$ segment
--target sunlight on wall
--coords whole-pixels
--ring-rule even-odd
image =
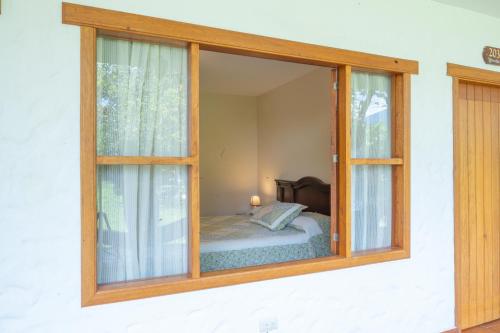
[[[265,204],[276,199],[276,192],[275,179],[297,180],[305,176],[313,176],[319,178],[325,182],[330,184],[330,126],[331,98],[329,90],[331,70],[326,68],[316,70],[271,91],[259,97],[258,104],[259,169],[258,173],[259,183],[259,191]]]
[[[256,97],[237,96],[203,93],[200,97],[200,178],[201,212],[202,216],[238,214],[247,211],[249,207],[250,196],[257,193],[257,110]]]

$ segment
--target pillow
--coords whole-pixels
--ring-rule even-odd
[[[292,221],[288,226],[297,230],[302,231],[311,236],[322,234],[323,232],[320,226],[316,220],[313,217],[306,215],[301,214],[294,219]]]
[[[302,210],[306,209],[308,207],[303,205],[295,203],[274,202],[263,207],[253,215],[250,221],[257,224],[261,225],[273,231],[280,230],[284,228],[298,216]]]

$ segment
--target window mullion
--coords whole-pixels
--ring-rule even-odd
[[[409,181],[409,89],[409,77],[402,74],[395,74],[393,80],[393,116],[392,120],[393,136],[392,155],[402,159],[402,164],[393,168],[393,223],[392,246],[409,250]]]
[[[338,67],[339,95],[339,180],[339,252],[340,256],[351,257],[351,66],[346,65]]]
[[[189,149],[192,162],[189,169],[189,226],[189,272],[191,278],[200,278],[200,204],[199,181],[199,65],[200,55],[199,44],[195,43],[190,43],[189,48],[189,74],[188,78],[189,86]]]
[[[330,206],[330,234],[331,238],[330,243],[330,247],[331,253],[335,255],[339,254],[339,230],[338,225],[339,221],[338,208],[338,143],[338,85],[338,72],[336,68],[331,70],[330,82],[331,104],[331,121],[330,144],[332,159],[330,190],[331,201]]]
[[[82,305],[87,305],[91,303],[97,292],[97,259],[96,246],[97,242],[96,219],[96,143],[96,105],[95,101],[96,91],[96,29],[88,27],[81,27],[81,75],[80,79],[81,101],[80,143],[81,155],[81,202],[82,234],[81,238],[82,246],[82,260],[81,264],[82,276]]]
[[[151,156],[96,156],[96,163],[99,165],[163,165],[191,165],[197,162],[194,157],[173,157]]]
[[[402,135],[403,153],[403,185],[402,183],[403,191],[403,208],[404,210],[402,220],[402,226],[403,242],[401,247],[409,254],[410,252],[410,164],[410,157],[411,119],[410,115],[411,109],[411,76],[407,73],[399,74],[402,78],[402,86],[401,97],[403,100],[401,114],[402,112],[403,131]]]
[[[403,163],[403,159],[401,158],[388,158],[374,159],[358,158],[354,158],[352,159],[351,160],[351,164],[354,165],[402,165]]]

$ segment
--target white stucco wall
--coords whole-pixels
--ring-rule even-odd
[[[451,80],[445,74],[447,61],[483,68],[481,53],[483,45],[497,45],[500,40],[500,20],[426,0],[271,1],[267,0],[238,1],[82,0],[74,2],[265,35],[413,59],[420,61],[420,75],[412,78],[412,258],[407,260],[221,288],[85,308],[80,308],[80,199],[79,164],[79,28],[61,24],[61,0],[2,0],[0,25],[0,332],[257,332],[260,318],[276,317],[279,322],[279,332],[438,332],[452,327],[454,322],[453,279],[453,229]]]

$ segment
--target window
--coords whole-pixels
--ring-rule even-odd
[[[63,22],[81,26],[81,156],[82,200],[82,302],[85,306],[268,279],[400,259],[409,258],[409,117],[410,75],[418,72],[418,62],[262,37],[70,4],[63,4]],[[332,107],[332,125],[337,131],[332,140],[332,187],[336,189],[331,202],[332,218],[338,226],[338,240],[332,247],[337,255],[248,268],[200,273],[199,154],[199,48],[327,66],[338,69],[332,74],[332,96],[339,109]]]
[[[409,254],[409,104],[410,75],[406,73],[384,73],[359,70],[353,71],[349,65],[339,70],[339,155],[340,159],[339,172],[339,208],[340,250],[341,255],[359,258],[371,253],[387,253],[395,249],[404,249]]]
[[[328,66],[315,66],[287,61],[200,50],[200,57],[200,222],[200,273],[261,266],[337,255],[335,249],[331,250],[331,230],[336,230],[336,218],[332,218],[330,197],[336,188],[331,186],[332,162],[331,148],[332,84],[332,68]]]
[[[187,274],[188,261],[188,165],[154,164],[150,157],[182,158],[188,155],[187,48],[183,47],[127,40],[98,36],[96,42],[96,94],[97,202],[97,281],[100,285],[155,277]],[[130,163],[128,157],[135,157]]]
[[[398,232],[405,214],[399,204],[409,194],[404,192],[405,187],[401,182],[407,172],[408,160],[403,158],[403,154],[405,141],[404,132],[410,130],[405,127],[403,106],[399,104],[404,93],[401,86],[403,77],[399,75],[395,75],[355,71],[351,77],[351,151],[351,224],[351,252],[389,248],[401,245],[400,240],[393,237]]]

